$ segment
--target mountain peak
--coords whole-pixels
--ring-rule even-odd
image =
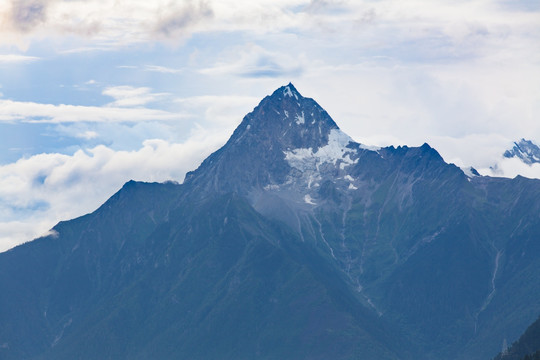
[[[238,134],[233,134],[231,140],[237,137],[234,135],[243,136],[245,131],[250,131],[258,136],[267,138],[274,137],[286,148],[313,147],[317,148],[327,143],[327,135],[331,129],[339,129],[336,124],[322,107],[311,98],[303,97],[291,82],[290,83],[277,89],[269,96],[265,97],[253,111],[246,116],[238,128]]]
[[[297,90],[291,82],[288,83],[290,84],[281,87],[275,91],[272,95],[272,97],[276,97],[274,96],[280,97],[280,96],[293,98],[293,96],[296,100],[300,100],[300,98],[304,98],[302,96]]]
[[[521,160],[526,164],[531,165],[534,163],[540,163],[540,148],[536,144],[529,140],[523,138],[518,142],[514,142],[513,148],[504,152],[503,156],[507,158],[511,158],[515,157]]]
[[[334,149],[336,143],[345,148],[351,138],[341,132],[336,124],[324,109],[312,99],[301,95],[291,82],[277,89],[270,96],[266,96],[241,122],[225,145],[205,160],[198,169],[186,175],[185,183],[193,183],[196,178],[208,178],[201,183],[210,184],[216,190],[238,191],[258,187],[262,188],[270,184],[282,184],[292,168],[285,155],[300,149],[316,154],[319,149],[329,147]]]

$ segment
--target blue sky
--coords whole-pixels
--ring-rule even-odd
[[[425,141],[437,149],[446,160],[462,167],[473,166],[485,175],[540,177],[540,168],[501,158],[502,153],[521,137],[540,143],[540,6],[538,1],[500,0],[436,1],[404,0],[254,0],[164,0],[160,1],[126,0],[0,0],[0,251],[46,233],[55,223],[92,211],[129,180],[182,182],[184,175],[226,140],[243,116],[276,88],[291,81],[304,96],[315,98],[353,139],[368,145],[420,145]],[[489,169],[497,163],[498,172]]]

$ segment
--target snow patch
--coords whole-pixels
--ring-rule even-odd
[[[464,167],[460,169],[464,172],[464,173],[469,179],[475,177],[479,176],[479,174],[476,169],[475,169],[471,167]]]
[[[311,205],[316,205],[316,204],[313,200],[309,194],[306,194],[304,197],[304,202]]]
[[[351,155],[355,150],[345,147],[353,140],[339,129],[332,129],[328,136],[328,144],[320,148],[315,153],[312,148],[300,148],[284,152],[285,158],[288,162],[290,166],[298,169],[302,171],[315,169],[318,171],[320,165],[326,163],[332,163],[335,167],[338,161],[340,162],[339,166],[342,169],[359,161],[351,159]]]
[[[315,185],[313,186],[318,186],[318,185],[317,181],[320,180],[320,176],[319,175],[311,174],[308,179],[308,189],[310,189],[313,183]]]
[[[285,97],[286,96],[293,97],[293,94],[289,86],[286,86],[284,89],[283,93]]]
[[[286,110],[284,110],[284,112],[287,118],[289,117],[288,111]]]
[[[358,188],[351,183],[350,183],[348,187],[349,190],[357,190]]]
[[[355,180],[349,175],[347,175],[343,178],[345,179],[349,181],[349,182],[353,182]]]
[[[303,110],[301,116],[297,114],[296,115],[295,120],[297,125],[300,125],[305,123],[304,111],[303,113]]]
[[[378,152],[381,148],[382,147],[368,145],[362,144],[360,144],[359,148],[366,150],[374,151]]]

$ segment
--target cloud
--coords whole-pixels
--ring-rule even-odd
[[[540,179],[540,163],[534,163],[530,165],[526,164],[522,161],[516,158],[505,158],[501,156],[496,161],[492,166],[485,168],[481,168],[477,169],[480,174],[489,176],[500,177],[506,177],[513,178],[519,175],[529,178],[533,178]]]
[[[210,67],[199,70],[202,74],[214,76],[215,75],[233,75],[246,78],[291,78],[299,76],[303,70],[303,56],[296,54],[292,56],[288,54],[269,51],[257,45],[249,44],[248,46],[239,48],[232,50],[228,49],[224,55],[218,58],[224,59]]]
[[[220,96],[213,96],[207,95],[205,96],[196,96],[176,99],[175,101],[187,112],[198,114],[198,118],[206,124],[211,124],[212,127],[220,126],[223,132],[229,134],[234,130],[234,126],[238,125],[239,120],[246,114],[251,111],[254,107],[261,99],[253,96],[224,95]]]
[[[485,46],[496,47],[501,39],[511,44],[516,35],[530,37],[530,41],[537,40],[538,20],[538,5],[512,5],[507,1],[490,1],[476,0],[456,2],[444,0],[431,3],[419,0],[402,1],[396,0],[364,1],[324,0],[265,0],[255,1],[224,0],[213,2],[198,0],[171,1],[165,0],[149,2],[141,0],[106,2],[95,0],[75,1],[43,0],[12,0],[8,5],[0,6],[0,17],[8,18],[10,23],[18,24],[15,31],[29,37],[68,38],[74,35],[90,40],[91,44],[81,49],[104,49],[108,47],[116,48],[136,43],[153,42],[157,39],[167,41],[187,38],[195,34],[244,32],[250,38],[272,36],[278,33],[296,34],[311,42],[318,42],[326,38],[336,45],[356,45],[366,49],[393,50],[406,53],[425,52],[424,57],[433,57],[440,53],[450,57],[484,54]],[[14,41],[12,34],[5,33],[0,40],[9,43]]]
[[[144,68],[145,71],[155,72],[169,74],[177,74],[185,72],[185,69],[179,68],[181,69],[174,68],[170,68],[161,66],[153,65],[146,65]]]
[[[168,93],[152,93],[150,88],[146,87],[118,86],[113,87],[107,87],[101,94],[109,96],[115,99],[115,101],[108,105],[114,107],[124,107],[141,106],[153,102],[155,102],[169,95]]]
[[[145,140],[140,148],[132,151],[116,151],[106,146],[100,145],[93,148],[77,151],[71,155],[52,153],[35,155],[29,158],[23,158],[14,163],[0,166],[0,251],[42,235],[60,220],[65,220],[93,211],[130,179],[141,181],[183,181],[186,172],[195,169],[201,161],[226,140],[225,134],[198,128],[191,135],[189,139],[181,143],[170,143],[164,140]]]
[[[81,132],[76,134],[76,137],[81,138],[86,140],[90,140],[95,139],[99,137],[99,135],[96,131],[86,130],[88,131]]]
[[[27,122],[58,123],[93,122],[127,122],[177,120],[182,118],[186,115],[172,113],[162,110],[143,108],[124,108],[114,104],[108,107],[68,105],[62,104],[58,105],[29,102],[22,102],[10,100],[0,100],[0,121],[9,122],[14,122],[18,121]],[[126,91],[123,98],[119,98],[118,100],[122,106],[133,104],[140,104],[146,101],[144,96],[136,97],[137,96],[129,97]],[[116,96],[121,96],[121,92],[115,92]],[[147,96],[152,98],[152,94]]]
[[[183,4],[179,6],[177,2],[170,2],[168,6],[160,7],[158,10],[159,14],[154,29],[155,34],[159,37],[174,38],[185,35],[187,31],[195,25],[214,16],[214,13],[207,1],[183,1]]]
[[[329,12],[333,13],[337,11],[340,13],[346,9],[344,1],[338,0],[339,1],[333,0],[311,0],[308,5],[304,8],[304,11],[312,13],[320,13]]]
[[[5,55],[0,55],[0,64],[11,64],[24,63],[33,62],[41,59],[38,57],[21,55],[19,54],[3,54]]]
[[[47,8],[51,0],[12,0],[11,5],[10,20],[11,24],[17,31],[24,32],[29,32],[46,21],[47,17]]]

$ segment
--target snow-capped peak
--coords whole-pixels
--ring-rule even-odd
[[[529,165],[536,163],[540,163],[540,148],[536,144],[529,140],[522,139],[518,142],[514,142],[514,147],[510,150],[508,150],[502,155],[507,158],[511,158],[515,157],[521,159],[525,163]]]

